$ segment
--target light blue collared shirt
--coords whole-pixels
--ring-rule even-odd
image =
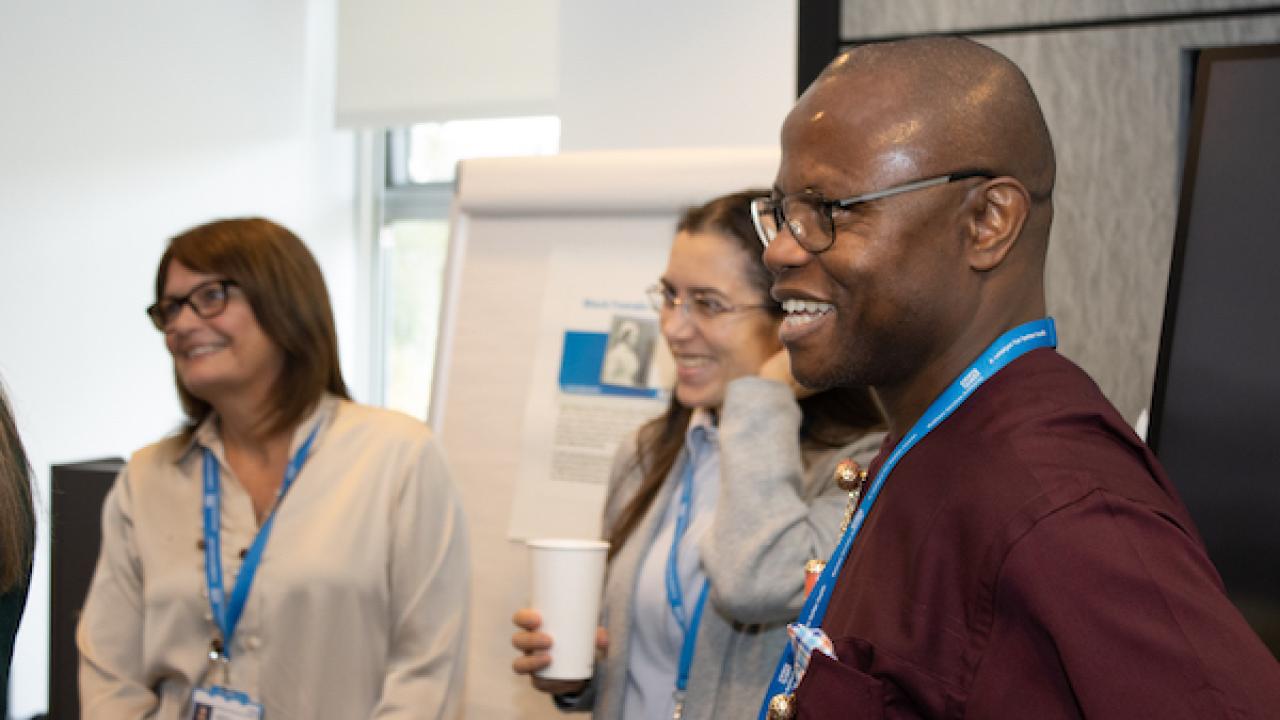
[[[654,720],[670,718],[674,710],[673,696],[684,634],[669,605],[665,586],[666,568],[674,534],[681,493],[678,485],[670,493],[660,526],[642,561],[634,592],[623,711],[623,720]],[[718,430],[709,411],[696,410],[686,431],[686,462],[693,463],[693,487],[689,526],[678,549],[677,568],[687,613],[691,614],[706,577],[698,550],[700,539],[710,528],[719,492],[720,470]],[[682,466],[676,468],[669,481],[680,482],[686,469]]]

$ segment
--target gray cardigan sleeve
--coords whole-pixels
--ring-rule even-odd
[[[798,440],[802,413],[790,389],[781,383],[756,377],[743,377],[729,383],[720,419],[721,476],[720,493],[711,529],[702,539],[701,557],[712,586],[711,600],[720,612],[736,621],[748,624],[790,621],[803,605],[804,565],[811,559],[827,560],[835,546],[847,496],[831,480],[835,464],[843,457],[853,457],[866,467],[879,444],[880,434],[865,436],[845,448],[810,455],[807,468]]]

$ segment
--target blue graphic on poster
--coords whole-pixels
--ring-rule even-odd
[[[561,392],[578,395],[598,395],[628,397],[657,398],[660,391],[645,384],[652,347],[651,342],[647,348],[625,331],[643,322],[653,325],[652,320],[637,320],[633,323],[627,318],[621,323],[615,323],[624,330],[621,336],[610,342],[610,333],[578,331],[565,331],[563,340],[562,357],[558,381]],[[618,372],[609,370],[608,356],[625,350],[631,351],[636,368],[628,374],[634,377],[626,384],[617,381]]]

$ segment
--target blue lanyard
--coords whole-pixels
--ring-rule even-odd
[[[310,447],[319,429],[319,422],[305,440],[288,464],[275,504],[256,536],[238,573],[229,604],[225,594],[221,563],[220,536],[220,469],[216,457],[207,447],[203,449],[203,504],[202,508],[207,588],[213,617],[222,635],[222,654],[229,658],[232,638],[242,614],[250,588],[257,570],[281,500],[295,480],[307,458]]]
[[[678,571],[678,555],[679,545],[687,530],[691,513],[693,477],[695,464],[692,451],[686,461],[681,483],[681,492],[672,544],[669,553],[666,571],[666,588],[668,603],[675,618],[683,630],[684,634],[676,681],[677,703],[681,702],[686,690],[696,643],[696,637],[709,589],[709,580],[705,580],[694,608],[692,618],[686,622],[683,594]]]
[[[878,472],[820,578],[806,600],[798,621],[811,627],[820,626],[837,579],[854,541],[888,477],[900,459],[922,439],[955,411],[980,385],[1014,360],[1032,350],[1044,347],[1055,347],[1057,343],[1056,329],[1052,318],[1044,318],[1018,326],[1000,336],[936,398],[898,444]],[[769,701],[776,694],[793,692],[795,685],[792,669],[794,651],[789,642],[776,669],[759,716],[763,720],[767,714]]]

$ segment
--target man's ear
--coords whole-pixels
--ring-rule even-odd
[[[993,270],[1001,264],[1017,242],[1030,208],[1030,196],[1025,187],[1015,178],[1002,176],[988,181],[971,195],[969,211],[970,239],[967,248],[967,255],[971,269],[982,272]]]

